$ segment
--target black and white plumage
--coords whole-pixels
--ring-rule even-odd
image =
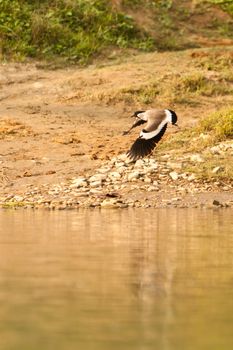
[[[175,112],[169,109],[160,110],[156,109],[152,109],[145,111],[136,111],[133,115],[136,119],[131,128],[123,133],[125,135],[129,133],[132,129],[138,126],[146,123],[145,127],[141,131],[139,136],[133,144],[129,151],[127,153],[128,157],[134,160],[145,157],[151,153],[161,139],[165,132],[167,127],[167,124],[170,123],[177,126],[176,124],[177,120],[177,116]]]

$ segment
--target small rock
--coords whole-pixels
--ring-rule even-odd
[[[36,89],[40,89],[44,87],[44,84],[40,82],[35,82],[34,84],[33,82],[33,87]]]
[[[190,174],[192,175],[189,175],[187,179],[188,181],[192,181],[195,180],[196,176],[195,178],[195,174]]]
[[[158,168],[157,164],[153,164],[155,165],[151,165],[148,167],[144,168],[145,173],[148,174],[156,173],[158,170]]]
[[[121,175],[117,172],[112,172],[108,174],[108,177],[113,180],[116,179],[120,179],[121,177]]]
[[[128,181],[133,181],[139,178],[140,174],[138,171],[134,171],[136,172],[133,172],[129,174],[128,175]]]
[[[171,199],[172,202],[176,202],[181,200],[181,198],[179,197],[175,197]]]
[[[143,160],[144,159],[141,159],[137,160],[134,166],[135,169],[139,168],[143,168],[144,164],[145,164]]]
[[[170,158],[170,156],[171,155],[168,154],[164,155],[160,157],[162,160],[166,160]]]
[[[119,160],[125,162],[128,158],[126,154],[127,153],[123,153],[123,154],[118,155],[117,159],[116,157],[112,159],[114,159],[114,162]]]
[[[174,172],[170,172],[169,175],[172,179],[173,180],[177,180],[179,176],[177,172],[173,171]]]
[[[144,180],[145,183],[152,183],[152,182],[151,178],[147,177],[145,177]]]
[[[90,182],[90,187],[94,188],[99,187],[103,186],[102,185],[102,180],[100,180],[96,181]]]
[[[149,186],[147,190],[149,192],[155,191],[159,191],[159,188],[155,186]]]
[[[99,205],[103,208],[115,208],[119,207],[116,199],[114,198],[110,198],[112,199],[106,199]]]
[[[17,195],[16,194],[13,198],[14,200],[18,202],[22,202],[24,199],[24,197]]]
[[[220,202],[217,200],[213,200],[212,204],[215,206],[221,206],[222,205],[221,202]]]
[[[120,167],[117,169],[117,170],[120,175],[125,173],[127,171],[127,167],[124,165]]]
[[[210,135],[202,133],[198,136],[203,139],[205,139],[203,140],[209,139]]]
[[[183,165],[183,163],[177,162],[167,162],[167,166],[170,167],[170,168],[175,170],[176,169],[182,169]]]
[[[215,166],[217,167],[213,168],[212,173],[216,174],[217,173],[223,170],[224,169],[220,166]]]
[[[56,173],[56,171],[54,170],[49,170],[45,172],[45,175],[51,175]]]
[[[91,190],[90,188],[89,194],[102,194],[102,190],[100,189],[92,188]]]
[[[110,167],[106,166],[103,167],[98,169],[98,172],[102,174],[104,174],[108,173],[111,169]]]
[[[86,179],[83,177],[79,178],[78,178],[72,181],[72,185],[70,185],[70,188],[76,188],[83,187],[87,185]]]
[[[201,156],[200,154],[194,154],[190,156],[190,160],[193,162],[197,162],[201,163],[205,161],[204,160]]]
[[[103,174],[96,174],[94,175],[89,178],[89,182],[92,183],[90,182],[94,182],[103,181],[101,180],[105,179],[106,176]]]
[[[217,146],[212,147],[210,149],[211,153],[216,154],[220,154],[221,153],[219,147]]]

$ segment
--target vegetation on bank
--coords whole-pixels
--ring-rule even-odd
[[[233,178],[232,156],[233,150],[232,146],[233,134],[233,108],[227,108],[214,113],[202,119],[200,119],[196,127],[187,129],[179,132],[161,144],[160,149],[161,154],[165,151],[175,152],[176,156],[185,157],[186,154],[198,154],[201,161],[186,161],[184,168],[184,170],[190,173],[194,173],[198,178],[214,178],[230,180]]]
[[[198,131],[199,130],[204,133],[208,133],[209,136],[211,140],[211,143],[215,144],[216,142],[223,141],[227,139],[233,139],[233,109],[229,109],[221,111],[212,114],[209,116],[205,118],[200,120],[197,130]]]
[[[182,153],[189,152],[199,152],[204,151],[206,147],[210,147],[216,145],[217,143],[233,139],[233,107],[228,109],[224,109],[214,113],[202,119],[200,119],[196,127],[186,129],[176,134],[171,138],[170,138],[161,145],[160,149],[175,149]]]
[[[233,0],[209,0],[210,3],[220,6],[222,9],[226,11],[233,17]]]
[[[153,40],[149,35],[138,28],[130,16],[120,12],[114,11],[107,0],[50,0],[37,1],[28,0],[24,1],[20,0],[0,0],[0,27],[1,53],[3,57],[12,57],[18,59],[25,57],[50,58],[58,55],[74,61],[87,62],[89,58],[104,49],[108,47],[114,46],[122,48],[128,47],[145,50],[153,49]]]
[[[221,7],[230,14],[233,14],[232,1],[222,0],[209,0],[197,2],[199,7],[192,13],[190,0],[186,4],[179,0],[120,0],[118,7],[114,1],[98,0],[0,0],[0,57],[21,60],[27,57],[31,57],[39,59],[52,59],[60,57],[66,60],[82,63],[87,63],[92,58],[102,53],[109,55],[113,48],[131,48],[146,51],[157,49],[168,50],[179,49],[197,45],[189,39],[185,27],[188,20],[189,26],[199,29],[196,23],[190,25],[190,20],[195,12],[204,16],[206,3],[213,3]],[[213,19],[213,23],[208,23],[208,27],[215,28],[227,35],[232,31],[232,27],[225,22],[221,23]],[[139,17],[147,19],[143,23]]]

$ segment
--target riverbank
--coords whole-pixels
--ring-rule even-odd
[[[17,208],[21,207],[26,208],[37,209],[44,208],[52,210],[59,210],[85,208],[126,208],[130,207],[139,208],[166,208],[170,207],[181,208],[224,208],[233,207],[233,203],[232,182],[201,180],[197,179],[195,175],[182,171],[183,165],[189,158],[191,162],[198,161],[198,157],[194,155],[189,156],[184,159],[180,159],[175,162],[169,162],[169,156],[164,155],[162,160],[158,162],[152,158],[140,160],[131,163],[125,154],[115,157],[110,161],[106,162],[91,175],[72,178],[69,182],[57,184],[44,184],[35,187],[29,186],[26,192],[17,194],[9,193],[3,197],[0,197],[0,204],[2,208]],[[233,152],[233,144],[228,144],[232,154]],[[216,171],[220,170],[215,168]]]
[[[1,145],[0,160],[1,165],[0,182],[0,205],[4,208],[15,207],[63,209],[68,208],[91,207],[219,207],[232,206],[233,195],[232,186],[232,141],[231,128],[220,138],[215,138],[208,129],[191,134],[200,121],[225,108],[233,108],[231,68],[233,57],[230,47],[223,55],[221,48],[188,50],[184,52],[141,54],[127,59],[90,66],[86,68],[71,67],[57,70],[45,69],[40,63],[16,64],[1,64],[0,69],[0,141]],[[133,164],[124,159],[124,155],[138,135],[137,129],[128,136],[122,136],[122,132],[130,126],[132,121],[129,117],[134,110],[152,108],[172,108],[178,113],[180,130],[169,127],[165,136],[150,158]]]

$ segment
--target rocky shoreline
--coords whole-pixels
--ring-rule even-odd
[[[170,207],[174,208],[226,208],[233,207],[233,196],[231,183],[224,183],[220,181],[202,181],[196,178],[195,174],[184,172],[182,168],[182,161],[170,162],[167,155],[162,156],[159,161],[152,158],[141,159],[135,162],[131,161],[123,154],[106,162],[92,173],[86,176],[80,176],[69,181],[58,184],[45,184],[28,189],[26,193],[10,193],[6,196],[0,198],[0,208],[30,208],[35,209],[44,208],[52,210],[76,209],[81,208],[166,208]],[[199,161],[197,155],[191,155],[193,161]]]

